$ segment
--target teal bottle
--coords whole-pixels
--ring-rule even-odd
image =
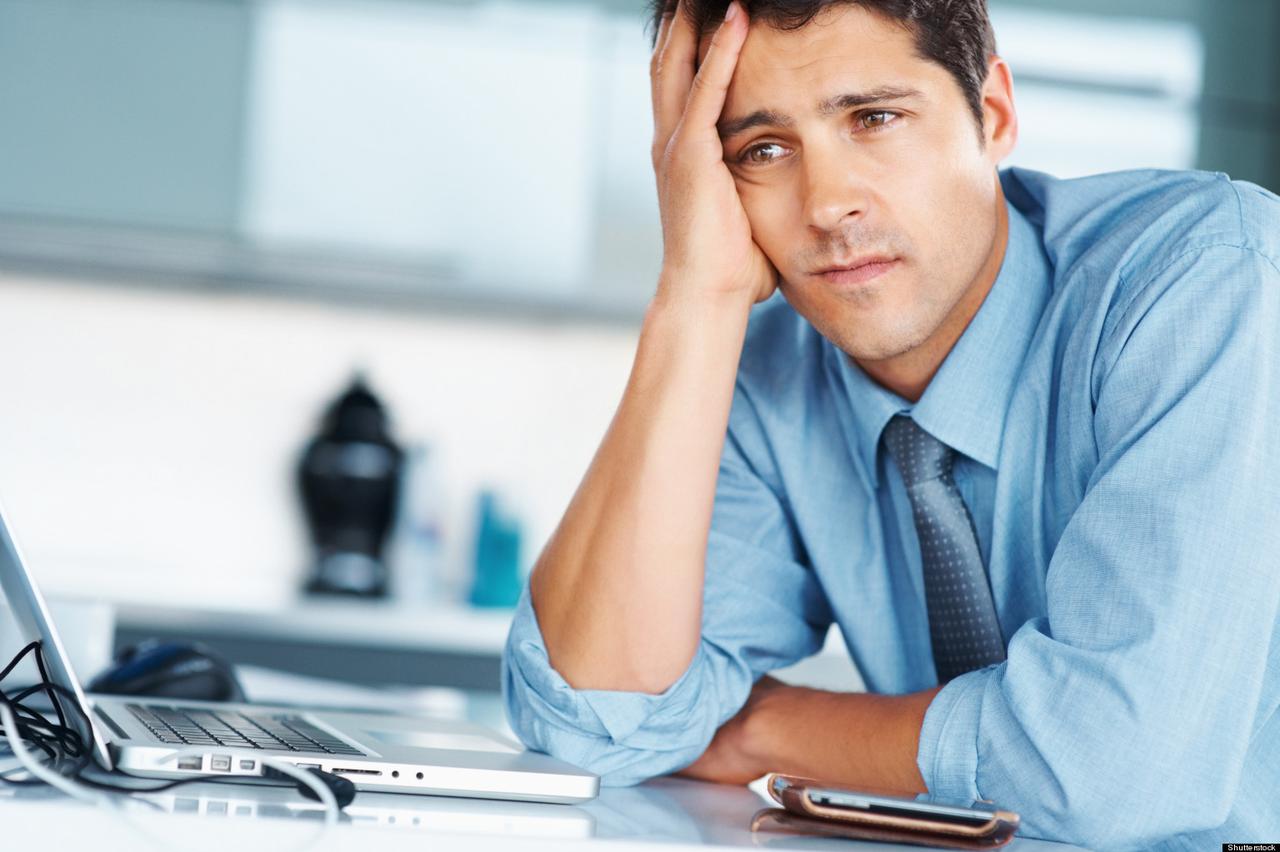
[[[481,491],[478,505],[479,515],[476,538],[474,579],[469,598],[470,603],[477,607],[513,607],[518,601],[522,588],[520,565],[521,532],[518,520],[503,508],[495,493],[489,490]]]

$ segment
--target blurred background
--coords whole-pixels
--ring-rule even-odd
[[[461,0],[0,0],[0,441],[0,496],[46,592],[115,604],[118,644],[153,635],[205,640],[237,660],[364,680],[497,689],[497,663],[513,593],[563,511],[609,420],[629,370],[641,313],[654,285],[661,249],[649,156],[648,45],[640,0],[497,2]],[[1067,176],[1140,166],[1218,170],[1280,190],[1280,3],[1275,0],[990,0],[1000,49],[1014,70],[1022,139],[1009,163]],[[381,513],[344,521],[342,476],[374,487]],[[361,428],[340,435],[343,393]],[[329,594],[309,594],[327,564]],[[354,544],[341,524],[363,525]]]

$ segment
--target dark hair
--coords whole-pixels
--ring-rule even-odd
[[[986,80],[989,57],[996,52],[995,36],[988,17],[986,0],[739,0],[753,22],[759,21],[780,30],[800,29],[826,7],[838,4],[857,5],[903,26],[913,33],[918,56],[945,68],[958,83],[979,127],[983,125],[982,88]],[[728,6],[727,0],[685,0],[685,10],[697,32],[704,34],[718,27]],[[676,8],[676,0],[649,0],[651,36],[655,38],[659,22]]]

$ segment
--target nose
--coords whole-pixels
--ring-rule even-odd
[[[838,145],[816,143],[807,146],[802,157],[804,178],[804,213],[809,226],[821,232],[829,232],[837,229],[851,217],[859,217],[865,214],[869,203],[866,183],[847,151],[841,151]]]

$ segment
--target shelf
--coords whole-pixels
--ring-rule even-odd
[[[117,604],[116,649],[153,637],[171,641],[200,642],[232,662],[369,685],[442,686],[470,690],[499,691],[501,680],[501,658],[512,615],[511,610],[484,610],[458,605],[412,606],[390,602],[300,599],[288,604],[238,609],[126,603]],[[838,629],[832,628],[820,653],[780,673],[785,680],[835,688],[858,688],[861,682],[850,661]]]
[[[227,636],[341,646],[374,646],[409,651],[423,651],[500,656],[511,620],[512,610],[484,610],[458,605],[410,605],[393,602],[301,599],[286,607],[224,609],[146,604],[118,604],[117,625],[131,630],[158,633],[173,631],[218,636]]]

